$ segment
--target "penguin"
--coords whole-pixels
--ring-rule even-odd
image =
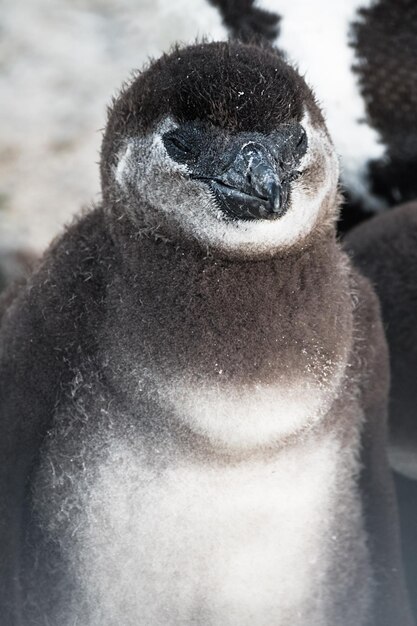
[[[412,0],[380,0],[362,8],[352,28],[352,41],[356,57],[354,69],[358,77],[360,90],[365,101],[368,121],[378,134],[380,143],[385,147],[383,157],[371,159],[368,164],[368,176],[371,192],[378,198],[384,201],[387,208],[413,200],[417,197],[417,186],[415,174],[417,162],[417,82],[415,71],[417,60],[417,4]]]
[[[395,499],[385,448],[388,381],[388,360],[378,302],[369,282],[355,270],[338,242],[335,226],[339,211],[338,160],[319,107],[305,81],[268,44],[231,41],[176,47],[133,78],[111,105],[101,151],[102,201],[79,216],[51,246],[30,278],[8,302],[2,317],[0,335],[1,461],[1,613],[4,626],[43,624],[97,626],[136,625],[273,626],[412,626],[402,571]]]
[[[404,561],[414,612],[417,616],[417,460],[417,394],[415,386],[415,374],[417,370],[417,334],[415,324],[417,313],[417,290],[415,278],[417,269],[417,202],[410,202],[374,218],[352,230],[346,238],[345,245],[355,264],[373,283],[381,303],[382,315],[390,352],[391,384],[389,407],[390,424],[389,453],[391,465],[395,471],[395,482],[399,504]]]

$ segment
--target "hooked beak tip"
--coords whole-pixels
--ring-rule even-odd
[[[267,186],[267,191],[270,203],[270,209],[272,213],[278,215],[282,213],[284,201],[284,192],[282,186],[276,180],[272,180]]]

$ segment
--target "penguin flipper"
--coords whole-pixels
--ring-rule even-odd
[[[45,329],[34,307],[30,313],[27,299],[23,296],[22,301],[15,297],[13,310],[7,309],[0,333],[1,350],[0,359],[0,457],[2,461],[0,467],[0,542],[1,548],[0,571],[0,601],[1,621],[4,626],[19,626],[22,622],[22,600],[20,596],[20,558],[24,533],[24,519],[28,511],[28,495],[30,491],[30,476],[38,454],[47,424],[51,420],[57,390],[53,382],[56,376],[53,355],[48,355],[47,341],[44,335]],[[45,366],[49,361],[50,367],[45,370]]]
[[[0,541],[1,548],[0,569],[0,619],[2,626],[21,626],[24,609],[21,590],[22,580],[20,568],[25,536],[26,523],[31,517],[31,484],[32,472],[38,462],[43,441],[50,427],[56,410],[71,387],[71,382],[81,360],[89,358],[96,348],[96,336],[99,331],[105,279],[102,273],[110,270],[112,245],[103,226],[103,216],[99,207],[77,220],[46,253],[39,267],[5,307],[0,328]]]

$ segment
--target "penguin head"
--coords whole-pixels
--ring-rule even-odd
[[[101,164],[103,201],[117,219],[127,219],[139,230],[146,228],[167,239],[187,241],[225,256],[263,258],[304,243],[314,232],[332,229],[337,215],[338,162],[321,113],[312,93],[300,75],[269,46],[231,42],[198,44],[174,51],[153,63],[124,88],[111,109],[103,143]]]

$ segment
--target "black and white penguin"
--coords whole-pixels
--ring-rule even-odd
[[[339,205],[337,157],[318,106],[303,79],[268,46],[233,42],[192,45],[163,56],[126,86],[111,107],[101,155],[102,203],[79,217],[49,249],[39,267],[3,312],[0,335],[1,460],[1,613],[4,626],[44,624],[96,626],[137,625],[375,626],[412,625],[402,577],[394,496],[386,454],[387,355],[377,300],[368,282],[353,270],[335,235]]]
[[[417,312],[417,202],[406,204],[374,218],[352,230],[346,239],[345,244],[361,272],[369,278],[375,287],[381,303],[382,315],[389,347],[391,371],[391,384],[389,410],[390,420],[389,454],[392,467],[396,472],[395,479],[399,504],[404,558],[411,599],[417,617],[417,392],[416,383],[417,361],[417,330],[416,326]]]

